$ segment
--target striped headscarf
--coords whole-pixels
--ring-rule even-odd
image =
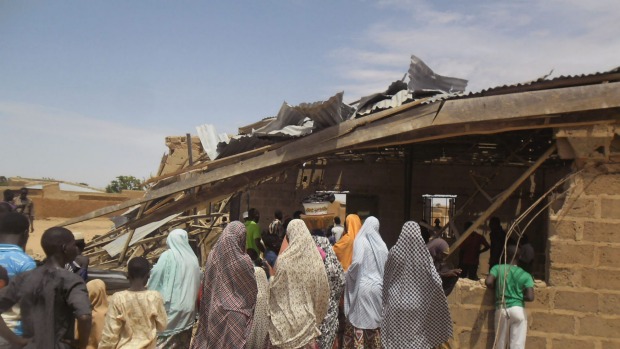
[[[332,247],[345,272],[347,271],[352,262],[354,241],[362,225],[359,216],[355,214],[349,214],[346,218],[346,234],[342,236],[340,240]]]
[[[324,260],[324,264],[328,279],[330,291],[328,312],[320,327],[321,334],[318,339],[319,349],[331,349],[337,333],[338,325],[338,308],[345,281],[344,271],[341,265],[331,247],[329,240],[325,237],[313,236],[314,241],[318,247],[325,251],[326,257]]]
[[[200,317],[198,329],[192,344],[192,349],[209,348],[244,348],[249,337],[252,325],[252,320],[258,292],[253,263],[245,251],[246,230],[244,224],[238,221],[234,221],[227,225],[208,258],[203,280],[203,290],[200,307]]]
[[[452,335],[452,323],[446,298],[442,286],[442,281],[435,268],[430,254],[424,243],[418,223],[410,221],[405,223],[396,245],[390,250],[385,273],[383,288],[383,319],[381,327],[381,335],[383,346],[387,348],[431,348],[446,342]]]
[[[355,239],[352,262],[346,274],[345,291],[345,314],[349,322],[358,329],[375,329],[380,327],[382,312],[382,292],[384,269],[388,254],[388,250],[379,233],[379,220],[373,216],[367,218]]]
[[[320,335],[319,328],[328,310],[329,297],[330,291],[326,271],[321,257],[305,223],[299,219],[294,219],[288,224],[287,231],[288,247],[279,255],[275,274],[270,281],[269,302],[271,321],[269,327],[269,334],[272,345],[282,349],[300,348],[307,344]]]

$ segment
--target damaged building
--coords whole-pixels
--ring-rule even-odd
[[[219,135],[208,126],[198,128],[200,144],[189,136],[184,142],[196,154],[170,162],[170,168],[149,181],[150,187],[144,197],[107,207],[67,221],[67,225],[114,212],[123,213],[127,219],[106,235],[93,240],[87,248],[88,256],[102,268],[119,268],[130,256],[145,254],[156,260],[167,231],[175,225],[187,228],[203,261],[225,218],[233,220],[251,206],[261,211],[261,226],[267,227],[276,208],[287,212],[303,209],[302,199],[316,192],[338,193],[340,199],[333,215],[352,213],[380,218],[382,236],[388,246],[394,245],[406,220],[437,222],[451,243],[451,252],[455,259],[461,243],[473,231],[486,232],[489,217],[498,216],[509,234],[528,236],[536,252],[533,274],[536,279],[536,301],[526,305],[529,317],[528,348],[620,348],[620,137],[620,70],[577,76],[546,78],[520,84],[496,87],[474,93],[464,93],[464,80],[438,76],[414,56],[409,72],[409,82],[396,81],[387,90],[346,105],[341,92],[326,101],[292,106],[285,103],[276,117],[265,119],[241,129],[238,136]],[[477,281],[460,280],[449,298],[454,328],[454,348],[490,348],[493,344],[493,293]],[[486,274],[488,262],[483,254],[479,276]],[[466,221],[474,221],[472,228],[461,229]]]

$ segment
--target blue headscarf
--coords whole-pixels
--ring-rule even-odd
[[[157,263],[153,268],[148,283],[148,289],[159,291],[163,297],[168,319],[168,324],[166,330],[158,335],[170,336],[194,325],[196,310],[195,306],[200,285],[200,270],[197,258],[189,244],[187,231],[180,229],[175,229],[168,235],[166,243],[170,249],[161,255]]]

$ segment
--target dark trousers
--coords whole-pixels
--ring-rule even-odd
[[[462,269],[462,273],[460,275],[461,278],[468,278],[472,280],[478,280],[477,269],[478,271],[479,264],[466,264],[462,263],[460,267]]]

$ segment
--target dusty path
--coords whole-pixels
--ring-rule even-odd
[[[45,230],[66,221],[69,218],[55,218],[36,219],[34,222],[35,231],[31,234],[26,247],[26,253],[37,259],[43,259],[44,255],[43,251],[40,245],[41,236]],[[109,231],[113,227],[113,223],[108,218],[97,218],[88,221],[75,224],[67,227],[69,229],[74,232],[81,232],[84,236],[86,242],[90,241],[94,236],[103,234]]]

